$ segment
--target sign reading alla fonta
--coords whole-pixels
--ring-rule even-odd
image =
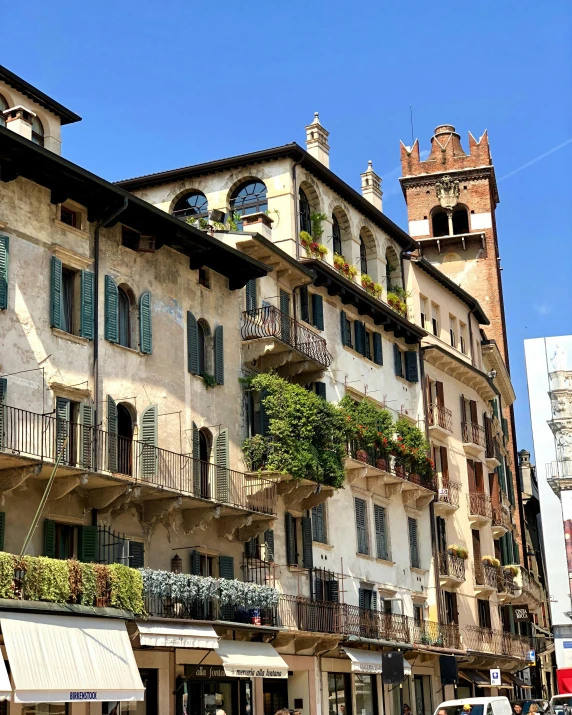
[[[236,666],[200,665],[198,666],[187,666],[185,675],[189,679],[211,679],[215,680],[222,679],[229,677],[248,678],[254,677],[273,678],[287,678],[288,674],[287,670],[270,667],[254,667]]]

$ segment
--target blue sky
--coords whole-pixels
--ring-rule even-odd
[[[129,177],[304,139],[304,128],[317,110],[330,135],[332,169],[356,188],[369,158],[383,178],[384,212],[405,228],[407,215],[399,186],[399,139],[411,144],[410,104],[413,108],[414,133],[426,151],[435,125],[454,123],[467,149],[467,131],[478,137],[488,128],[501,199],[497,214],[513,377],[518,399],[516,405],[519,447],[531,447],[523,348],[524,338],[572,333],[571,181],[572,149],[570,4],[563,0],[542,3],[511,0],[465,3],[363,1],[349,5],[341,0],[289,0],[283,3],[180,0],[81,3],[56,0],[50,4],[21,3],[2,10],[3,64],[81,115],[83,122],[65,128],[63,152],[70,159],[111,180]]]

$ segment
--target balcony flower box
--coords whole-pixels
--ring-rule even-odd
[[[356,266],[350,264],[346,261],[344,257],[338,254],[334,254],[334,266],[338,271],[347,278],[353,281],[357,274],[357,270]]]
[[[407,306],[405,302],[398,296],[392,292],[388,292],[387,297],[387,301],[390,307],[398,313],[405,317],[407,316]]]
[[[368,454],[366,450],[360,449],[356,452],[356,456],[357,460],[366,463],[368,463]]]
[[[378,299],[381,297],[383,290],[381,284],[374,282],[372,278],[367,274],[361,274],[361,283],[364,290],[373,297]]]
[[[384,471],[388,471],[388,460],[385,458],[378,458],[376,461],[376,467],[381,470]]]
[[[448,552],[451,556],[455,556],[464,560],[468,560],[468,549],[463,546],[453,544],[448,547]]]
[[[308,257],[313,257],[322,260],[328,253],[327,247],[313,240],[312,236],[307,231],[302,231],[300,234],[300,239],[301,243],[305,249]]]

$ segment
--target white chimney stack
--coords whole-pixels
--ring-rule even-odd
[[[327,140],[329,135],[328,131],[324,129],[320,122],[318,112],[315,112],[313,121],[310,125],[306,126],[306,145],[308,153],[329,168],[329,146]]]
[[[373,165],[371,159],[368,163],[368,167],[367,171],[361,174],[361,188],[362,196],[375,206],[378,210],[382,211],[382,202],[381,179],[373,170]]]
[[[5,119],[7,128],[24,137],[30,141],[32,138],[32,122],[36,115],[35,113],[20,105],[2,111]]]

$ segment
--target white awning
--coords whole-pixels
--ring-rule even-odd
[[[219,639],[213,627],[208,625],[194,625],[182,623],[146,622],[136,622],[140,635],[140,642],[142,646],[150,646],[207,649],[219,649]]]
[[[288,678],[288,665],[271,645],[267,643],[221,640],[215,654],[220,657],[227,676],[240,677]]]
[[[351,672],[376,674],[377,673],[382,673],[382,653],[378,651],[373,651],[354,649],[344,647],[344,651],[349,657],[351,661]]]
[[[144,701],[144,689],[124,621],[112,619],[29,613],[2,613],[0,623],[14,684],[14,701],[18,703],[44,703],[90,701]]]
[[[11,683],[8,674],[5,662],[3,658],[0,653],[0,701],[9,700],[11,699],[12,691]]]

